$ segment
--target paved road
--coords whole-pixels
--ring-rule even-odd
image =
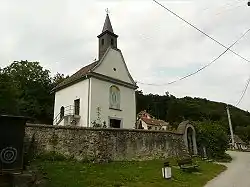
[[[204,187],[250,187],[250,152],[240,152],[228,151],[228,153],[232,156],[233,160],[231,163],[225,164],[228,168],[225,172],[221,173],[219,176],[208,182],[206,186]]]

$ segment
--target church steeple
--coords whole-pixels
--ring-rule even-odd
[[[99,61],[105,53],[106,51],[110,46],[114,48],[117,48],[117,41],[118,35],[114,34],[110,19],[107,11],[106,17],[102,31],[102,33],[96,37],[100,38],[99,39]]]
[[[102,32],[102,33],[106,31],[108,31],[112,33],[113,33],[113,30],[110,19],[108,14],[107,13],[106,17]]]

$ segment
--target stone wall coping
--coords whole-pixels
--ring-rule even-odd
[[[26,123],[26,127],[44,128],[57,129],[75,130],[81,130],[98,131],[113,131],[122,132],[120,131],[127,132],[137,132],[154,133],[172,134],[179,135],[183,135],[182,133],[165,130],[163,131],[152,130],[134,129],[127,129],[109,128],[98,128],[88,127],[70,126],[60,126],[52,125],[40,124],[36,124]]]

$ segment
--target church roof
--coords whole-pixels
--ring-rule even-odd
[[[65,87],[73,83],[75,83],[80,80],[86,75],[87,75],[87,73],[92,71],[94,67],[98,64],[99,61],[96,61],[92,63],[86,66],[85,66],[71,76],[67,78],[56,86],[52,91],[54,91]]]
[[[138,88],[135,82],[131,84],[132,83],[125,82],[121,80],[117,79],[104,75],[99,74],[94,72],[94,69],[98,67],[102,61],[102,59],[97,61],[96,61],[86,66],[85,66],[71,76],[67,78],[56,86],[56,87],[52,89],[52,92],[54,92],[62,89],[72,85],[80,81],[90,77],[92,76],[106,81],[110,81],[116,84],[119,84],[133,89],[137,89]],[[120,51],[121,50],[110,47],[106,52],[105,54],[109,53],[108,52],[111,48],[120,52]],[[133,80],[132,77],[131,79]]]
[[[107,13],[106,17],[102,32],[102,33],[106,31],[108,31],[112,33],[114,33],[113,30],[110,19],[108,14]]]

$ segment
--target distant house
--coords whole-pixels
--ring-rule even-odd
[[[229,136],[230,144],[229,143],[230,147],[231,148],[239,150],[244,150],[248,149],[247,143],[246,143],[242,140],[240,139],[238,135],[234,135],[234,146],[232,146],[232,145],[231,141],[232,143],[231,136]]]
[[[162,120],[156,119],[152,115],[148,113],[145,110],[138,113],[137,118],[136,128],[138,129],[153,130],[168,130],[170,127],[169,123],[166,122]]]

